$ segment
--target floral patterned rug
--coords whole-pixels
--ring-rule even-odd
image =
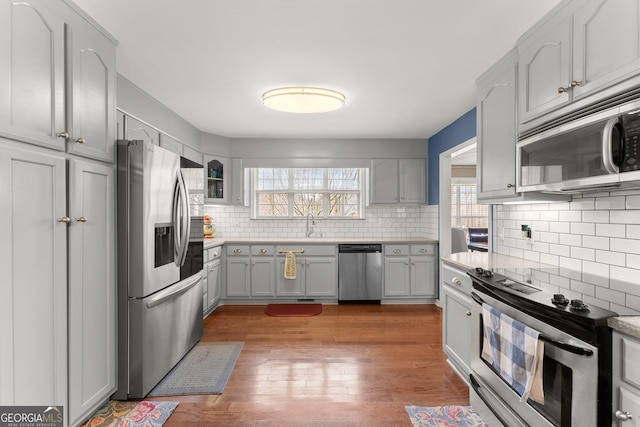
[[[179,402],[143,401],[109,401],[88,420],[81,427],[159,427],[163,425],[177,406]]]
[[[452,406],[425,407],[407,406],[405,408],[410,418],[413,427],[489,427],[482,420],[472,407],[468,406]]]

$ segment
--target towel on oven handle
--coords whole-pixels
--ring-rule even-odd
[[[529,399],[544,404],[544,397],[542,376],[543,372],[544,344],[539,338],[539,332],[506,315],[498,310],[486,304],[482,305],[482,311],[484,338],[482,349],[482,358],[519,394],[521,402]]]

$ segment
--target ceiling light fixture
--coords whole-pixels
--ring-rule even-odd
[[[319,113],[333,111],[338,109],[344,106],[346,98],[342,93],[329,89],[312,87],[284,87],[266,91],[262,96],[263,104],[267,107],[271,109],[284,112],[299,113]]]

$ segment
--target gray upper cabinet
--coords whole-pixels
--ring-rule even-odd
[[[124,131],[125,139],[130,140],[142,140],[158,146],[160,145],[160,132],[151,126],[141,121],[130,116],[124,115]]]
[[[425,159],[373,159],[371,165],[371,204],[418,204],[426,202],[426,163]]]
[[[516,173],[516,144],[517,140],[516,95],[516,53],[514,49],[499,62],[477,80],[477,166],[478,200],[490,199],[497,197],[507,197],[515,195]]]
[[[60,150],[65,150],[65,140],[63,132],[66,132],[65,111],[65,89],[64,22],[61,16],[59,3],[48,0],[36,0],[28,2],[15,2],[3,0],[0,4],[0,82],[4,82],[0,86],[0,133],[4,136]]]
[[[519,118],[521,122],[526,122],[545,113],[570,102],[570,90],[558,89],[567,86],[571,76],[571,16],[562,12],[548,21],[518,46]]]
[[[162,133],[160,135],[160,146],[181,156],[183,155],[183,144],[179,141],[174,138]]]
[[[73,15],[67,28],[67,69],[68,77],[67,119],[70,135],[67,140],[68,152],[95,159],[111,162],[115,161],[115,61],[116,53],[114,44],[95,30],[93,26],[80,16]]]
[[[640,74],[640,0],[575,0],[562,3],[557,12],[518,43],[519,119],[522,124],[538,119],[521,127],[521,131],[528,129],[577,109],[637,86],[640,81],[628,81]]]
[[[62,2],[39,0],[27,2],[5,1],[0,3],[0,28],[4,35],[0,39],[0,81],[8,83],[2,85],[0,96],[0,132],[3,136],[60,150],[65,150],[82,156],[110,162],[114,162],[114,150],[115,44]]]

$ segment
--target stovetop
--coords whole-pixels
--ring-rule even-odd
[[[484,292],[494,293],[502,300],[516,307],[526,307],[528,312],[538,312],[560,319],[564,318],[569,319],[573,322],[584,322],[591,325],[597,325],[606,324],[606,319],[618,315],[614,312],[594,305],[585,304],[582,300],[569,298],[561,294],[557,294],[513,278],[494,270],[475,268],[466,272],[472,278],[474,288]]]

